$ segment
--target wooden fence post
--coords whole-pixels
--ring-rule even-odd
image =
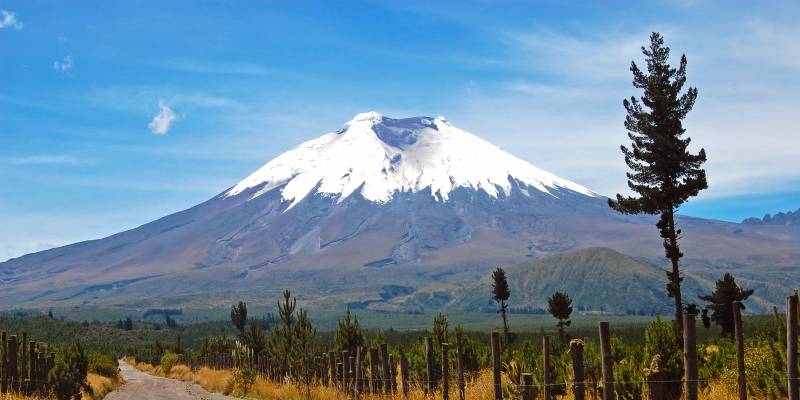
[[[335,355],[333,351],[329,351],[328,354],[328,364],[329,368],[328,377],[328,382],[330,386],[335,386]]]
[[[685,388],[684,387],[686,400],[697,400],[698,396],[698,375],[697,364],[696,341],[696,326],[694,314],[684,314],[683,321],[684,352]]]
[[[42,378],[44,367],[45,359],[44,355],[41,351],[37,351],[36,370],[36,378],[38,382],[36,383],[37,390],[41,389],[43,385],[43,378]]]
[[[494,400],[502,400],[503,398],[501,382],[501,360],[500,337],[498,332],[492,332],[491,339],[491,345],[493,364],[493,374],[494,396]]]
[[[35,386],[35,382],[36,376],[35,378],[36,346],[36,341],[30,341],[28,349],[28,363],[27,378],[29,382],[29,390],[33,390]]]
[[[383,379],[383,392],[387,394],[391,393],[391,386],[390,381],[391,375],[388,350],[388,346],[387,343],[381,343],[380,346],[381,361],[382,365]]]
[[[457,381],[459,397],[459,400],[465,400],[465,387],[463,357],[463,352],[462,333],[457,331],[456,336],[457,358]]]
[[[348,355],[345,365],[346,372],[345,373],[346,380],[345,388],[348,393],[352,394],[354,391],[354,383],[355,369],[354,371],[355,363],[355,355]]]
[[[522,400],[533,400],[533,375],[530,373],[521,373],[521,380],[520,384],[522,389],[522,397],[521,395]]]
[[[370,353],[370,370],[371,394],[378,394],[379,382],[380,376],[378,372],[378,351],[375,347],[371,347],[369,351]]]
[[[2,364],[0,368],[0,393],[4,394],[8,392],[8,357],[7,336],[6,332],[2,331],[0,335],[0,339],[2,350],[2,360],[0,360],[0,364]]]
[[[739,400],[747,400],[746,378],[745,367],[744,341],[743,336],[743,329],[741,313],[742,304],[738,301],[734,301],[732,304],[734,320],[734,333],[736,346],[738,379],[738,388]]]
[[[426,390],[426,394],[432,395],[434,394],[434,390],[433,359],[433,346],[431,337],[426,337],[426,363],[427,375]]]
[[[400,362],[401,378],[403,396],[404,400],[408,398],[409,390],[409,384],[408,361],[405,354],[401,354]]]
[[[577,340],[572,340],[570,343],[570,351],[572,360],[573,380],[572,388],[573,390],[574,400],[585,400],[585,382],[584,361],[583,357],[584,345],[583,341]]]
[[[603,321],[598,323],[601,349],[602,370],[603,382],[603,400],[614,400],[614,390],[613,363],[611,351],[610,339],[609,322]]]
[[[349,370],[349,393],[355,393],[357,389],[356,370],[357,366],[356,365],[356,355],[350,355],[348,364]]]
[[[343,359],[341,362],[337,362],[337,371],[338,383],[338,387],[340,391],[347,391],[346,384],[346,365]]]
[[[13,389],[13,385],[19,383],[18,354],[18,344],[16,335],[11,335],[8,340],[8,377],[11,381],[11,389]]]
[[[786,320],[787,322],[787,362],[788,390],[789,400],[798,400],[799,393],[798,390],[798,372],[797,355],[798,333],[797,319],[798,317],[798,295],[796,294],[788,297],[787,302]]]
[[[395,394],[397,391],[397,381],[396,377],[397,373],[397,365],[395,361],[394,355],[389,354],[389,356],[390,380],[389,380],[391,388],[390,393]]]
[[[341,358],[343,367],[342,368],[342,390],[346,392],[349,388],[349,350],[342,350]]]
[[[542,336],[543,362],[543,400],[551,400],[550,375],[550,355],[549,336]]]
[[[356,355],[356,373],[355,380],[356,378],[355,392],[355,396],[358,397],[363,393],[363,372],[362,368],[363,360],[363,347],[358,345]]]
[[[19,369],[18,375],[21,382],[26,378],[27,364],[28,357],[27,356],[28,341],[27,340],[27,333],[23,331],[22,335],[22,339],[19,344],[20,350],[19,358],[20,356],[19,363]]]
[[[443,394],[443,400],[449,400],[449,343],[441,343],[442,353],[442,365],[441,369],[442,373],[442,378],[443,388],[442,386]]]

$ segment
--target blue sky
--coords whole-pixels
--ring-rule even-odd
[[[800,5],[795,2],[620,2],[267,2],[185,1],[73,2],[0,0],[0,187],[0,260],[45,248],[112,234],[198,203],[226,189],[275,156],[301,142],[337,129],[358,112],[376,110],[388,116],[443,115],[456,125],[485,138],[540,167],[608,195],[625,190],[624,166],[618,148],[624,141],[622,98],[637,94],[630,84],[629,62],[642,60],[639,50],[653,30],[662,32],[674,54],[687,53],[689,84],[699,88],[698,104],[685,122],[694,145],[707,148],[710,188],[682,209],[685,214],[730,220],[800,208],[800,142],[797,94],[800,90]]]

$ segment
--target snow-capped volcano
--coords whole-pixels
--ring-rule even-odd
[[[203,203],[118,234],[23,256],[0,264],[0,305],[133,305],[137,308],[224,305],[243,299],[269,305],[284,287],[298,293],[311,308],[334,308],[338,314],[347,303],[392,306],[417,302],[439,308],[452,294],[436,292],[441,284],[474,282],[499,265],[548,257],[593,247],[607,247],[644,261],[663,262],[663,250],[652,217],[621,215],[609,208],[605,198],[582,186],[548,173],[441,119],[424,117],[393,119],[366,112],[346,123],[342,129],[309,141],[273,159],[250,176]],[[682,217],[677,220],[686,236],[681,248],[687,270],[709,268],[716,273],[730,266],[737,268],[737,278],[743,276],[743,266],[795,267],[800,254],[797,231],[790,226],[749,225]],[[583,265],[570,265],[571,270],[591,270],[598,260],[588,257]],[[603,305],[606,292],[583,293]],[[615,279],[597,273],[586,276],[594,280]],[[417,293],[401,303],[391,298]],[[762,292],[779,293],[771,282]],[[796,287],[795,281],[787,280],[786,287]],[[619,288],[619,281],[605,286]],[[779,280],[786,280],[783,268]]]
[[[442,117],[423,117],[392,119],[375,112],[357,114],[343,129],[306,142],[274,159],[226,192],[226,196],[234,196],[250,188],[261,186],[260,190],[251,196],[256,197],[282,186],[281,193],[283,200],[291,202],[289,209],[311,194],[331,195],[341,201],[357,191],[367,200],[380,203],[391,202],[396,192],[417,192],[428,188],[435,199],[446,201],[453,190],[460,187],[484,191],[495,199],[501,194],[510,195],[514,183],[547,193],[554,189],[567,189],[589,196],[598,196],[593,192],[578,184],[558,177],[507,153],[479,137],[455,127]]]

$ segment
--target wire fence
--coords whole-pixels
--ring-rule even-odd
[[[428,394],[439,393],[447,400],[451,392],[456,392],[462,400],[465,387],[471,380],[464,373],[461,338],[458,334],[455,358],[456,369],[451,368],[447,352],[448,344],[442,344],[444,355],[435,360],[431,348],[432,338],[426,338],[427,354],[425,360],[425,369],[421,377],[418,369],[413,377],[409,370],[409,363],[402,351],[398,361],[388,354],[386,343],[371,348],[361,347],[355,352],[328,352],[318,357],[310,357],[307,361],[310,365],[300,371],[276,363],[238,344],[240,354],[215,354],[192,361],[192,369],[203,367],[217,369],[249,367],[255,370],[257,375],[277,383],[290,381],[312,383],[335,388],[346,397],[357,397],[364,394],[378,394],[401,393],[406,397],[412,388],[424,390]],[[570,388],[577,399],[595,398],[612,399],[616,397],[615,388],[640,386],[650,399],[661,398],[653,393],[678,386],[687,400],[698,400],[698,388],[711,384],[712,380],[698,376],[698,361],[694,315],[686,314],[683,321],[684,359],[682,379],[665,379],[656,372],[652,374],[646,372],[643,379],[615,379],[608,322],[600,322],[598,326],[600,341],[601,376],[585,377],[582,343],[570,343],[570,351],[575,351],[572,360],[572,380],[554,380],[549,373],[548,337],[543,338],[543,361],[541,370],[511,374],[501,362],[500,335],[496,332],[491,335],[491,370],[493,381],[489,386],[493,389],[495,400],[501,400],[509,388],[524,400],[532,400],[534,390],[548,400],[553,398],[550,394],[556,388]],[[798,400],[798,387],[800,379],[797,369],[798,357],[797,295],[787,298],[786,377],[776,377],[776,383],[782,384],[790,400]],[[735,334],[739,399],[747,399],[747,381],[744,364],[744,347],[739,302],[734,303]],[[540,378],[533,382],[533,372]]]

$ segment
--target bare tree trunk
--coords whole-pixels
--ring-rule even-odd
[[[734,320],[734,334],[736,346],[737,360],[738,384],[738,388],[739,400],[747,400],[746,378],[745,369],[745,361],[743,331],[741,312],[741,302],[735,300],[732,304]]]
[[[672,265],[672,275],[669,282],[673,285],[672,294],[675,305],[675,323],[679,334],[683,329],[683,308],[681,290],[680,270],[679,267],[680,253],[674,219],[674,213],[671,207],[667,214],[669,229],[668,236],[665,240],[665,247],[667,247],[667,256],[670,260]]]

